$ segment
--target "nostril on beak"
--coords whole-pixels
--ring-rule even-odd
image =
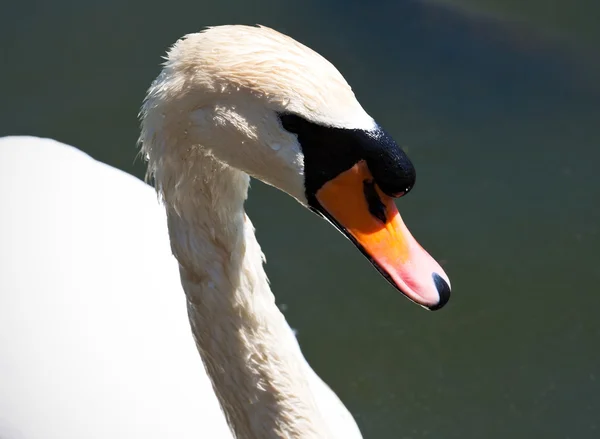
[[[441,309],[450,299],[451,292],[450,288],[448,284],[441,276],[434,272],[432,276],[439,295],[439,302],[435,305],[429,307],[429,310],[433,310],[432,311]]]

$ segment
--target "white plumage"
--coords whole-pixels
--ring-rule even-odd
[[[177,263],[170,250],[165,213],[152,188],[134,177],[97,161],[76,149],[53,140],[30,137],[6,137],[0,139],[0,199],[3,205],[0,226],[0,439],[95,439],[118,438],[162,439],[166,437],[220,439],[231,435],[192,338]],[[336,424],[341,437],[360,437],[352,418],[328,387],[310,370],[311,383],[331,422]]]
[[[286,192],[306,207],[320,193],[350,225],[349,233],[363,242],[400,289],[425,307],[442,307],[449,297],[449,281],[440,266],[413,240],[390,197],[377,188],[369,167],[385,156],[373,150],[382,132],[360,105],[343,77],[326,59],[288,37],[264,27],[222,26],[183,38],[170,50],[163,70],[151,86],[142,109],[140,145],[163,206],[149,186],[74,149],[50,140],[18,137],[0,139],[0,200],[2,204],[0,300],[0,433],[1,439],[136,438],[230,438],[227,423],[237,439],[360,439],[360,432],[346,408],[305,362],[293,333],[275,303],[263,266],[264,259],[251,222],[243,210],[251,175]],[[307,195],[304,142],[283,127],[282,114],[292,114],[309,124],[337,131],[366,133],[371,163],[359,158],[328,178],[327,191]],[[393,179],[395,162],[387,162],[378,170]],[[339,151],[345,145],[315,142],[321,147]],[[391,148],[395,158],[402,152],[388,139],[382,148]],[[336,163],[323,163],[323,169],[310,169],[311,177],[318,174]],[[412,187],[409,180],[400,192]]]

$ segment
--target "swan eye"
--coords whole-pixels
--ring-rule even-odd
[[[409,192],[414,185],[416,175],[414,167],[404,152],[396,143],[389,134],[379,127],[370,131],[332,127],[318,124],[295,114],[283,113],[278,115],[283,128],[290,133],[296,134],[304,156],[305,191],[309,204],[313,205],[314,197],[318,190],[325,184],[362,161],[366,162],[374,182],[383,193],[391,197],[399,197]]]

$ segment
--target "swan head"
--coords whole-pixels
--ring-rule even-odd
[[[393,199],[408,193],[415,183],[415,169],[404,152],[361,106],[341,73],[323,57],[293,39],[266,27],[236,26],[218,26],[182,38],[169,50],[162,72],[150,87],[142,112],[142,130],[140,141],[160,193],[175,186],[163,172],[170,163],[194,162],[192,158],[210,156],[223,165],[236,168],[286,192],[317,214],[325,218],[354,243],[389,282],[411,300],[430,310],[440,309],[450,298],[450,282],[442,268],[415,240],[400,217]]]

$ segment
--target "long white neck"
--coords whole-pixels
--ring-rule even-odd
[[[331,437],[310,391],[303,360],[300,356],[293,334],[275,303],[263,265],[263,254],[256,240],[253,227],[243,208],[249,185],[249,178],[245,173],[220,163],[208,156],[196,159],[194,173],[199,177],[181,184],[178,189],[179,195],[173,200],[166,199],[169,231],[173,252],[179,261],[182,284],[187,297],[189,318],[198,348],[219,400],[235,436],[239,439],[302,438],[322,438]]]

